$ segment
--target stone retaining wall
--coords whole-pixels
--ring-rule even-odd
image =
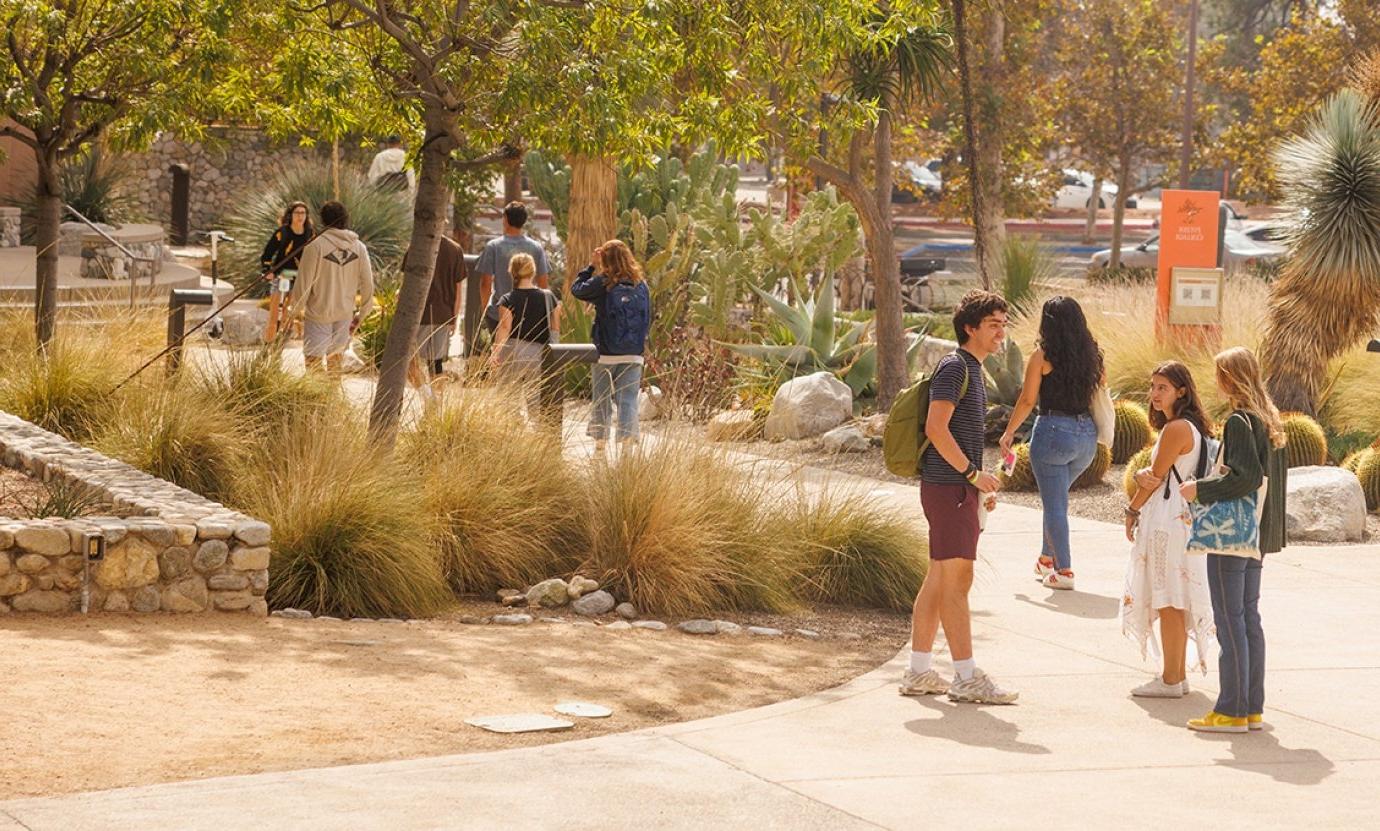
[[[9,206],[0,206],[0,248],[17,247],[21,244],[21,208]]]
[[[223,611],[265,616],[271,531],[268,525],[60,437],[12,415],[0,411],[0,462],[44,481],[64,480],[107,500],[121,516],[28,520],[0,519],[0,613],[15,611],[58,613],[79,610],[82,596],[85,533],[100,532],[106,539],[105,560],[91,564],[88,585],[90,610],[182,613]]]

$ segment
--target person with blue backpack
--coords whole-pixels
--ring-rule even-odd
[[[626,445],[635,444],[639,438],[638,397],[644,362],[643,354],[652,314],[650,296],[641,268],[624,242],[615,238],[596,248],[592,257],[593,262],[579,273],[571,288],[572,295],[595,306],[592,336],[599,358],[593,369],[593,411],[587,432],[595,441],[597,451],[602,452],[606,446],[613,410],[617,410],[617,440]]]

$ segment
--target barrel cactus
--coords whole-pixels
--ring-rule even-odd
[[[1134,480],[1136,472],[1151,465],[1153,446],[1142,448],[1127,461],[1123,478],[1123,485],[1128,498],[1133,498],[1138,490]]]
[[[999,475],[1003,490],[1022,492],[1036,491],[1037,487],[1030,461],[1029,450],[1029,445],[1023,443],[1012,446],[1016,460],[1012,473],[1008,476],[1004,470]]]
[[[1150,444],[1152,437],[1152,429],[1146,409],[1137,403],[1122,399],[1113,402],[1115,417],[1115,426],[1112,450],[1112,460],[1114,464],[1124,464],[1136,453]]]
[[[1099,443],[1093,460],[1088,467],[1071,485],[1071,489],[1082,489],[1101,483],[1112,464],[1112,453],[1111,449]]]
[[[1287,437],[1287,450],[1288,466],[1292,468],[1297,467],[1322,465],[1326,463],[1328,450],[1326,434],[1323,429],[1315,420],[1303,413],[1289,412],[1281,415],[1282,425]]]
[[[1366,454],[1370,451],[1368,447],[1355,451],[1347,455],[1341,462],[1340,467],[1353,473],[1357,473],[1360,464]]]
[[[1361,452],[1357,467],[1356,473],[1365,495],[1368,511],[1376,511],[1380,506],[1380,451],[1373,449],[1368,449]]]

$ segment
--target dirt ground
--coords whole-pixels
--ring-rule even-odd
[[[610,631],[567,623],[537,622],[524,627],[464,625],[454,619],[408,623],[154,616],[0,616],[1,754],[0,800],[217,776],[484,751],[595,736],[731,712],[789,699],[838,685],[890,660],[904,641],[908,623],[903,615],[826,610],[787,620],[824,633],[823,639],[685,635],[676,631]],[[611,719],[576,719],[573,731],[503,737],[463,724],[467,717],[522,712],[548,713],[566,699],[605,704],[615,710]],[[743,625],[784,619],[732,617]]]
[[[42,501],[43,485],[23,472],[0,465],[0,517],[23,518],[29,516],[29,506]]]

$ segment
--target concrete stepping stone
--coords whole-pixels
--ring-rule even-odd
[[[553,708],[556,712],[567,716],[585,718],[606,718],[612,715],[612,708],[602,705],[584,702],[560,702]]]
[[[465,723],[491,732],[507,734],[511,733],[550,732],[569,730],[575,726],[573,722],[542,714],[517,714],[485,716],[466,719]]]

